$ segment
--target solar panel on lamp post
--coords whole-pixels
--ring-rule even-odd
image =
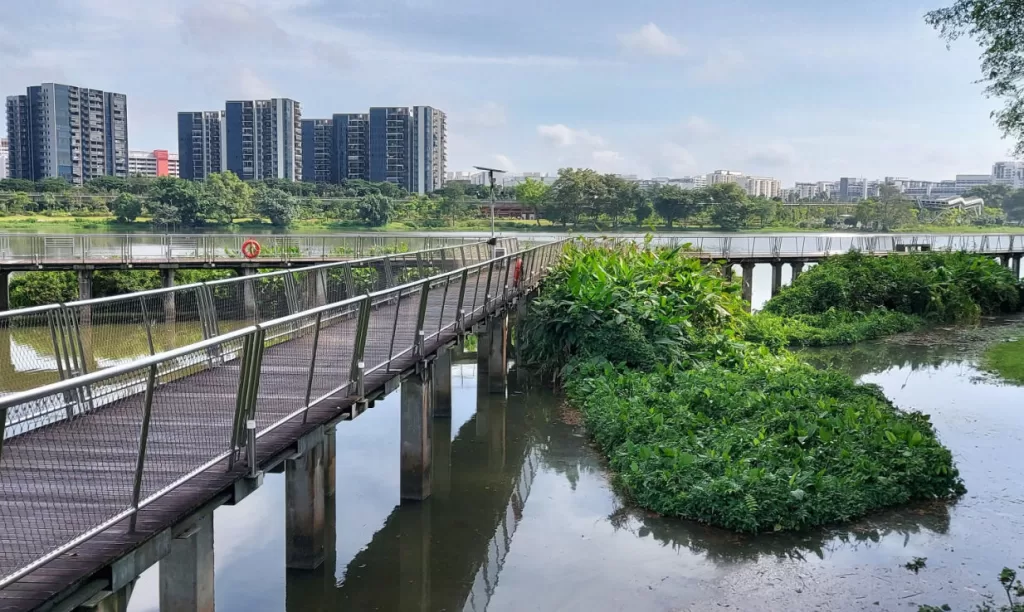
[[[495,173],[505,173],[504,170],[490,168],[486,167],[474,166],[474,168],[488,173],[491,201],[491,238],[495,238]]]

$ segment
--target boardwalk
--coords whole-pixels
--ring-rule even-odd
[[[535,283],[559,246],[549,245],[373,294],[319,307],[128,364],[4,398],[8,427],[0,454],[0,584],[0,610],[27,610],[57,599],[207,503],[231,495],[233,484],[258,467],[270,466],[308,433],[350,415],[356,402],[387,385],[476,322],[502,308]],[[247,440],[246,421],[255,421],[255,446]],[[40,425],[39,415],[59,415],[55,423]]]

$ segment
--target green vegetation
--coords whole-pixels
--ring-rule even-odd
[[[990,346],[982,355],[981,366],[984,370],[991,372],[1008,381],[1020,385],[1024,385],[1024,339],[1017,339],[1012,341],[997,343]]]
[[[9,291],[10,307],[13,309],[78,300],[78,284],[75,272],[40,271],[34,272],[17,273],[11,278]],[[159,288],[161,284],[159,272],[154,270],[99,270],[94,273],[93,296],[97,298]],[[233,276],[233,272],[229,270],[216,270],[195,269],[191,270],[177,270],[176,281],[179,285],[216,280]]]
[[[582,411],[588,429],[606,455],[618,485],[639,505],[658,512],[746,532],[797,529],[851,519],[879,509],[914,500],[952,498],[965,492],[949,451],[939,443],[926,415],[898,411],[875,387],[855,384],[851,378],[838,372],[816,370],[782,349],[775,352],[743,339],[747,318],[735,284],[724,280],[716,266],[702,266],[683,250],[647,250],[635,244],[608,248],[587,244],[570,247],[541,288],[522,329],[524,365],[562,377],[570,402]]]
[[[964,253],[928,253],[879,257],[854,252],[828,258],[801,275],[795,282],[765,304],[763,312],[754,316],[746,332],[750,339],[775,347],[783,345],[818,346],[851,343],[911,330],[926,323],[974,323],[983,315],[1013,312],[1020,308],[1022,287],[1010,271],[988,257]]]
[[[998,577],[999,582],[1008,603],[1007,605],[998,605],[992,600],[980,604],[975,608],[975,612],[1024,612],[1024,584],[1019,580],[1016,570],[1004,566]],[[948,604],[940,606],[923,605],[918,607],[918,612],[947,612],[952,609]],[[1019,569],[1024,569],[1022,564]]]

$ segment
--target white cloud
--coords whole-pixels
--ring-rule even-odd
[[[705,138],[717,132],[717,127],[705,118],[694,115],[689,117],[682,122],[681,129],[682,134],[689,138]]]
[[[510,173],[518,173],[520,168],[507,156],[503,154],[497,154],[493,156],[499,168],[505,170]]]
[[[686,148],[674,143],[664,143],[661,148],[661,153],[664,163],[672,177],[678,177],[691,174],[696,171],[696,161],[692,153]]]
[[[745,68],[748,62],[744,52],[734,48],[723,48],[709,53],[704,62],[690,71],[691,76],[699,82],[708,83],[719,83],[731,81],[734,76]]]
[[[776,142],[757,147],[750,151],[743,161],[744,164],[748,164],[760,168],[766,168],[770,169],[787,167],[795,163],[797,156],[796,150],[789,144],[780,142]]]
[[[577,130],[569,127],[563,124],[555,124],[553,125],[538,125],[537,130],[538,134],[549,144],[557,147],[564,148],[575,146],[577,145],[589,147],[604,147],[606,143],[604,139],[599,136],[595,135],[584,129]]]
[[[276,93],[274,86],[265,79],[256,74],[250,67],[243,67],[232,80],[232,91],[237,91],[235,99],[267,99],[275,97]]]
[[[672,57],[678,57],[685,54],[685,47],[675,38],[666,34],[655,24],[651,22],[634,31],[621,34],[618,37],[620,44],[625,51],[632,54],[653,56]]]
[[[493,101],[487,101],[481,106],[471,110],[465,114],[465,121],[468,126],[480,128],[494,128],[506,125],[507,121],[505,106]]]

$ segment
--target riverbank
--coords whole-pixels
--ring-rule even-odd
[[[0,217],[0,232],[57,233],[321,233],[348,232],[374,233],[385,232],[433,232],[444,233],[468,231],[490,231],[490,218],[461,219],[454,225],[417,224],[405,221],[393,221],[383,226],[372,226],[356,221],[320,220],[299,220],[286,227],[276,227],[266,220],[239,219],[229,224],[208,223],[201,226],[173,226],[153,225],[147,217],[141,217],[133,222],[121,222],[109,215],[77,216],[9,215]],[[922,226],[902,228],[892,232],[869,231],[852,228],[816,228],[776,225],[725,230],[711,226],[674,227],[631,224],[615,228],[609,225],[589,223],[567,227],[545,220],[496,219],[495,228],[502,232],[539,232],[555,234],[591,233],[608,234],[642,234],[654,232],[660,235],[760,234],[843,235],[881,235],[907,233],[918,234],[1001,234],[1024,235],[1024,226],[1011,225],[993,226]]]

